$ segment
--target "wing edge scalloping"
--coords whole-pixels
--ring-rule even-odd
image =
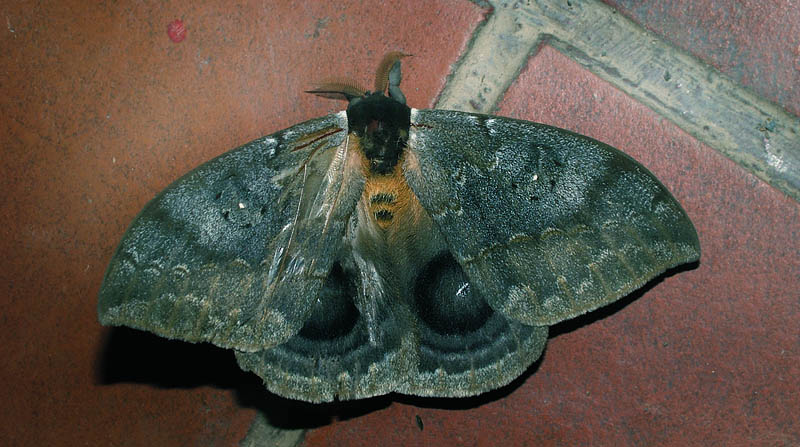
[[[321,131],[334,128],[346,129],[346,112],[339,112],[304,122],[267,136],[261,137],[213,158],[177,179],[147,203],[137,215],[124,234],[105,273],[99,293],[98,314],[100,322],[105,325],[126,326],[148,331],[172,339],[179,339],[191,342],[209,342],[223,347],[247,348],[227,339],[230,335],[211,314],[210,304],[213,299],[207,294],[186,293],[186,281],[191,279],[192,274],[182,275],[184,285],[177,287],[185,292],[171,299],[161,300],[162,295],[175,294],[162,289],[161,284],[177,282],[172,273],[180,266],[187,267],[184,262],[172,262],[157,269],[159,273],[148,282],[151,286],[144,299],[137,299],[121,284],[111,284],[112,277],[118,274],[128,279],[127,286],[140,281],[137,277],[141,272],[116,272],[120,270],[137,270],[137,260],[147,263],[154,261],[151,254],[125,251],[130,238],[139,237],[139,227],[154,224],[143,221],[154,216],[147,216],[158,210],[160,202],[167,194],[184,186],[184,179],[194,176],[193,182],[207,188],[208,183],[196,178],[215,165],[224,164],[226,159],[235,159],[262,156],[270,160],[290,153],[305,142],[294,138],[310,131],[316,137]],[[162,324],[186,312],[191,303],[197,304],[191,313],[198,313],[200,318],[192,324],[180,328]],[[160,322],[148,316],[148,309],[160,301],[168,301],[167,306],[172,310]],[[230,268],[237,264],[250,267],[251,283],[257,280],[256,268],[245,260],[234,257],[226,261]],[[338,146],[345,140],[344,136],[332,132],[322,137],[332,139],[327,148]],[[190,270],[197,271],[219,268],[218,264],[206,262]],[[150,241],[167,254],[169,242],[164,249],[162,240]],[[216,325],[216,329],[198,330],[198,328]],[[155,238],[166,238],[163,232]],[[318,137],[310,142],[318,142]]]

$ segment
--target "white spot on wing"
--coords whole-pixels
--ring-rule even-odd
[[[424,145],[423,137],[421,133],[421,130],[413,125],[418,124],[418,120],[419,110],[412,108],[410,114],[410,118],[412,125],[409,130],[408,145],[411,149],[423,147]]]
[[[275,154],[277,145],[277,140],[273,138],[269,137],[265,137],[263,141],[268,147],[268,156],[272,158]]]
[[[489,131],[489,136],[493,136],[497,135],[497,132],[496,125],[498,121],[493,118],[489,118],[491,119],[487,119],[484,123],[485,128]]]
[[[270,180],[275,184],[279,184],[285,179],[294,176],[297,172],[297,166],[290,166],[283,169],[274,175]]]

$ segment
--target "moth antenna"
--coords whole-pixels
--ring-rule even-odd
[[[349,101],[358,97],[364,97],[366,93],[365,89],[360,86],[356,81],[348,78],[336,78],[325,80],[317,84],[313,89],[304,91],[310,93],[323,97],[331,99],[347,100]]]
[[[401,60],[401,59],[412,55],[394,51],[386,54],[381,61],[376,72],[374,91],[377,92],[386,93],[387,88],[392,84],[399,85],[399,64],[397,70],[397,78],[396,83],[394,79],[390,79],[390,74],[397,63]]]

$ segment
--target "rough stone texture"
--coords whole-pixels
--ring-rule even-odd
[[[717,68],[736,81],[784,107],[793,114],[800,115],[800,30],[800,4],[795,0],[784,1],[776,0],[761,1],[757,0],[734,1],[730,0],[679,1],[639,0],[602,0],[648,29],[663,36],[677,46],[699,57]]]

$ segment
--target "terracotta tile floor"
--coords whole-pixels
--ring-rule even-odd
[[[700,265],[662,279],[644,292],[604,310],[555,327],[543,360],[508,388],[469,400],[443,400],[393,396],[334,405],[311,406],[268,395],[254,376],[239,371],[231,353],[209,346],[173,342],[132,330],[103,328],[97,323],[96,298],[105,267],[130,220],[155,193],[199,163],[243,143],[307,119],[340,109],[343,105],[300,93],[314,81],[335,75],[354,76],[366,83],[383,52],[398,49],[415,54],[404,66],[404,90],[411,106],[431,107],[490,9],[465,1],[308,4],[256,2],[220,2],[196,6],[178,2],[20,2],[0,8],[6,27],[0,34],[0,118],[2,209],[0,225],[2,332],[0,380],[0,437],[5,445],[234,445],[244,438],[257,410],[279,427],[309,427],[305,445],[800,445],[800,384],[800,205],[546,44],[533,53],[496,108],[497,114],[549,123],[592,136],[628,152],[652,170],[678,198],[695,223],[704,249]],[[607,2],[676,46],[687,49],[746,87],[797,115],[800,110],[800,9],[779,1],[749,2],[705,0],[664,7],[653,1]],[[182,43],[171,42],[165,28],[175,17],[184,20],[188,34]]]

